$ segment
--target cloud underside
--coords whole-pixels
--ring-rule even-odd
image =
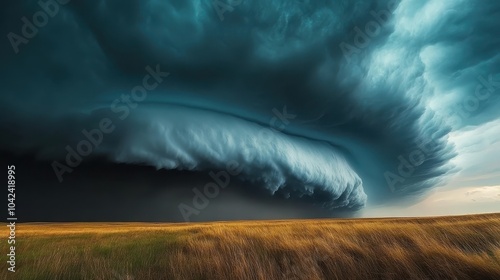
[[[499,38],[492,36],[500,18],[500,4],[492,1],[478,5],[470,1],[384,1],[245,1],[225,12],[222,20],[211,1],[131,1],[101,1],[98,5],[80,2],[65,4],[28,42],[17,45],[19,53],[15,55],[11,41],[3,40],[0,46],[3,64],[0,70],[2,129],[12,135],[1,139],[3,149],[21,154],[32,153],[40,159],[67,165],[68,146],[75,150],[89,131],[99,130],[102,120],[109,120],[113,127],[87,157],[104,156],[114,162],[151,165],[158,168],[214,172],[228,169],[228,163],[241,167],[233,176],[274,193],[278,191],[329,209],[360,209],[370,200],[373,204],[410,199],[442,183],[445,177],[458,169],[452,160],[462,147],[449,139],[449,135],[458,136],[464,128],[484,125],[498,118]],[[31,17],[42,8],[34,3],[13,3],[2,12],[2,32],[23,36],[21,16]],[[142,84],[148,75],[154,85],[139,97],[133,89]],[[171,75],[159,77],[151,73],[159,69]]]

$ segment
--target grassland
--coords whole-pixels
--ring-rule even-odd
[[[305,220],[226,222],[181,224],[131,223],[39,223],[19,224],[17,230],[17,256],[15,273],[8,272],[6,262],[7,242],[1,242],[2,262],[5,266],[0,273],[0,279],[270,279],[467,279],[500,279],[500,214],[431,218],[339,220]]]

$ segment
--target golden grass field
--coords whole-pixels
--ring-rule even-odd
[[[16,234],[16,273],[8,272],[6,262],[7,242],[1,242],[2,260],[4,267],[0,273],[0,279],[271,279],[470,279],[500,279],[500,214],[430,218],[342,219],[222,222],[181,224],[147,223],[36,223],[18,224]]]

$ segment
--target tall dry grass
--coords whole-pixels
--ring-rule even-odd
[[[1,279],[293,279],[487,279],[500,279],[500,214],[470,216],[408,219],[315,220],[227,222],[188,224],[117,223],[74,223],[20,224],[17,231],[17,261],[15,277],[5,267],[0,273]],[[7,252],[7,242],[1,242],[2,252]],[[2,263],[6,263],[6,256],[2,253]]]

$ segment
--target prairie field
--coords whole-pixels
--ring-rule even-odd
[[[16,229],[16,273],[9,272],[6,265],[8,249],[7,239],[1,242],[3,268],[0,273],[0,279],[247,279],[430,279],[500,279],[500,214],[420,218],[343,219],[252,221],[169,224],[165,223],[20,223]],[[8,236],[4,223],[4,236]]]

